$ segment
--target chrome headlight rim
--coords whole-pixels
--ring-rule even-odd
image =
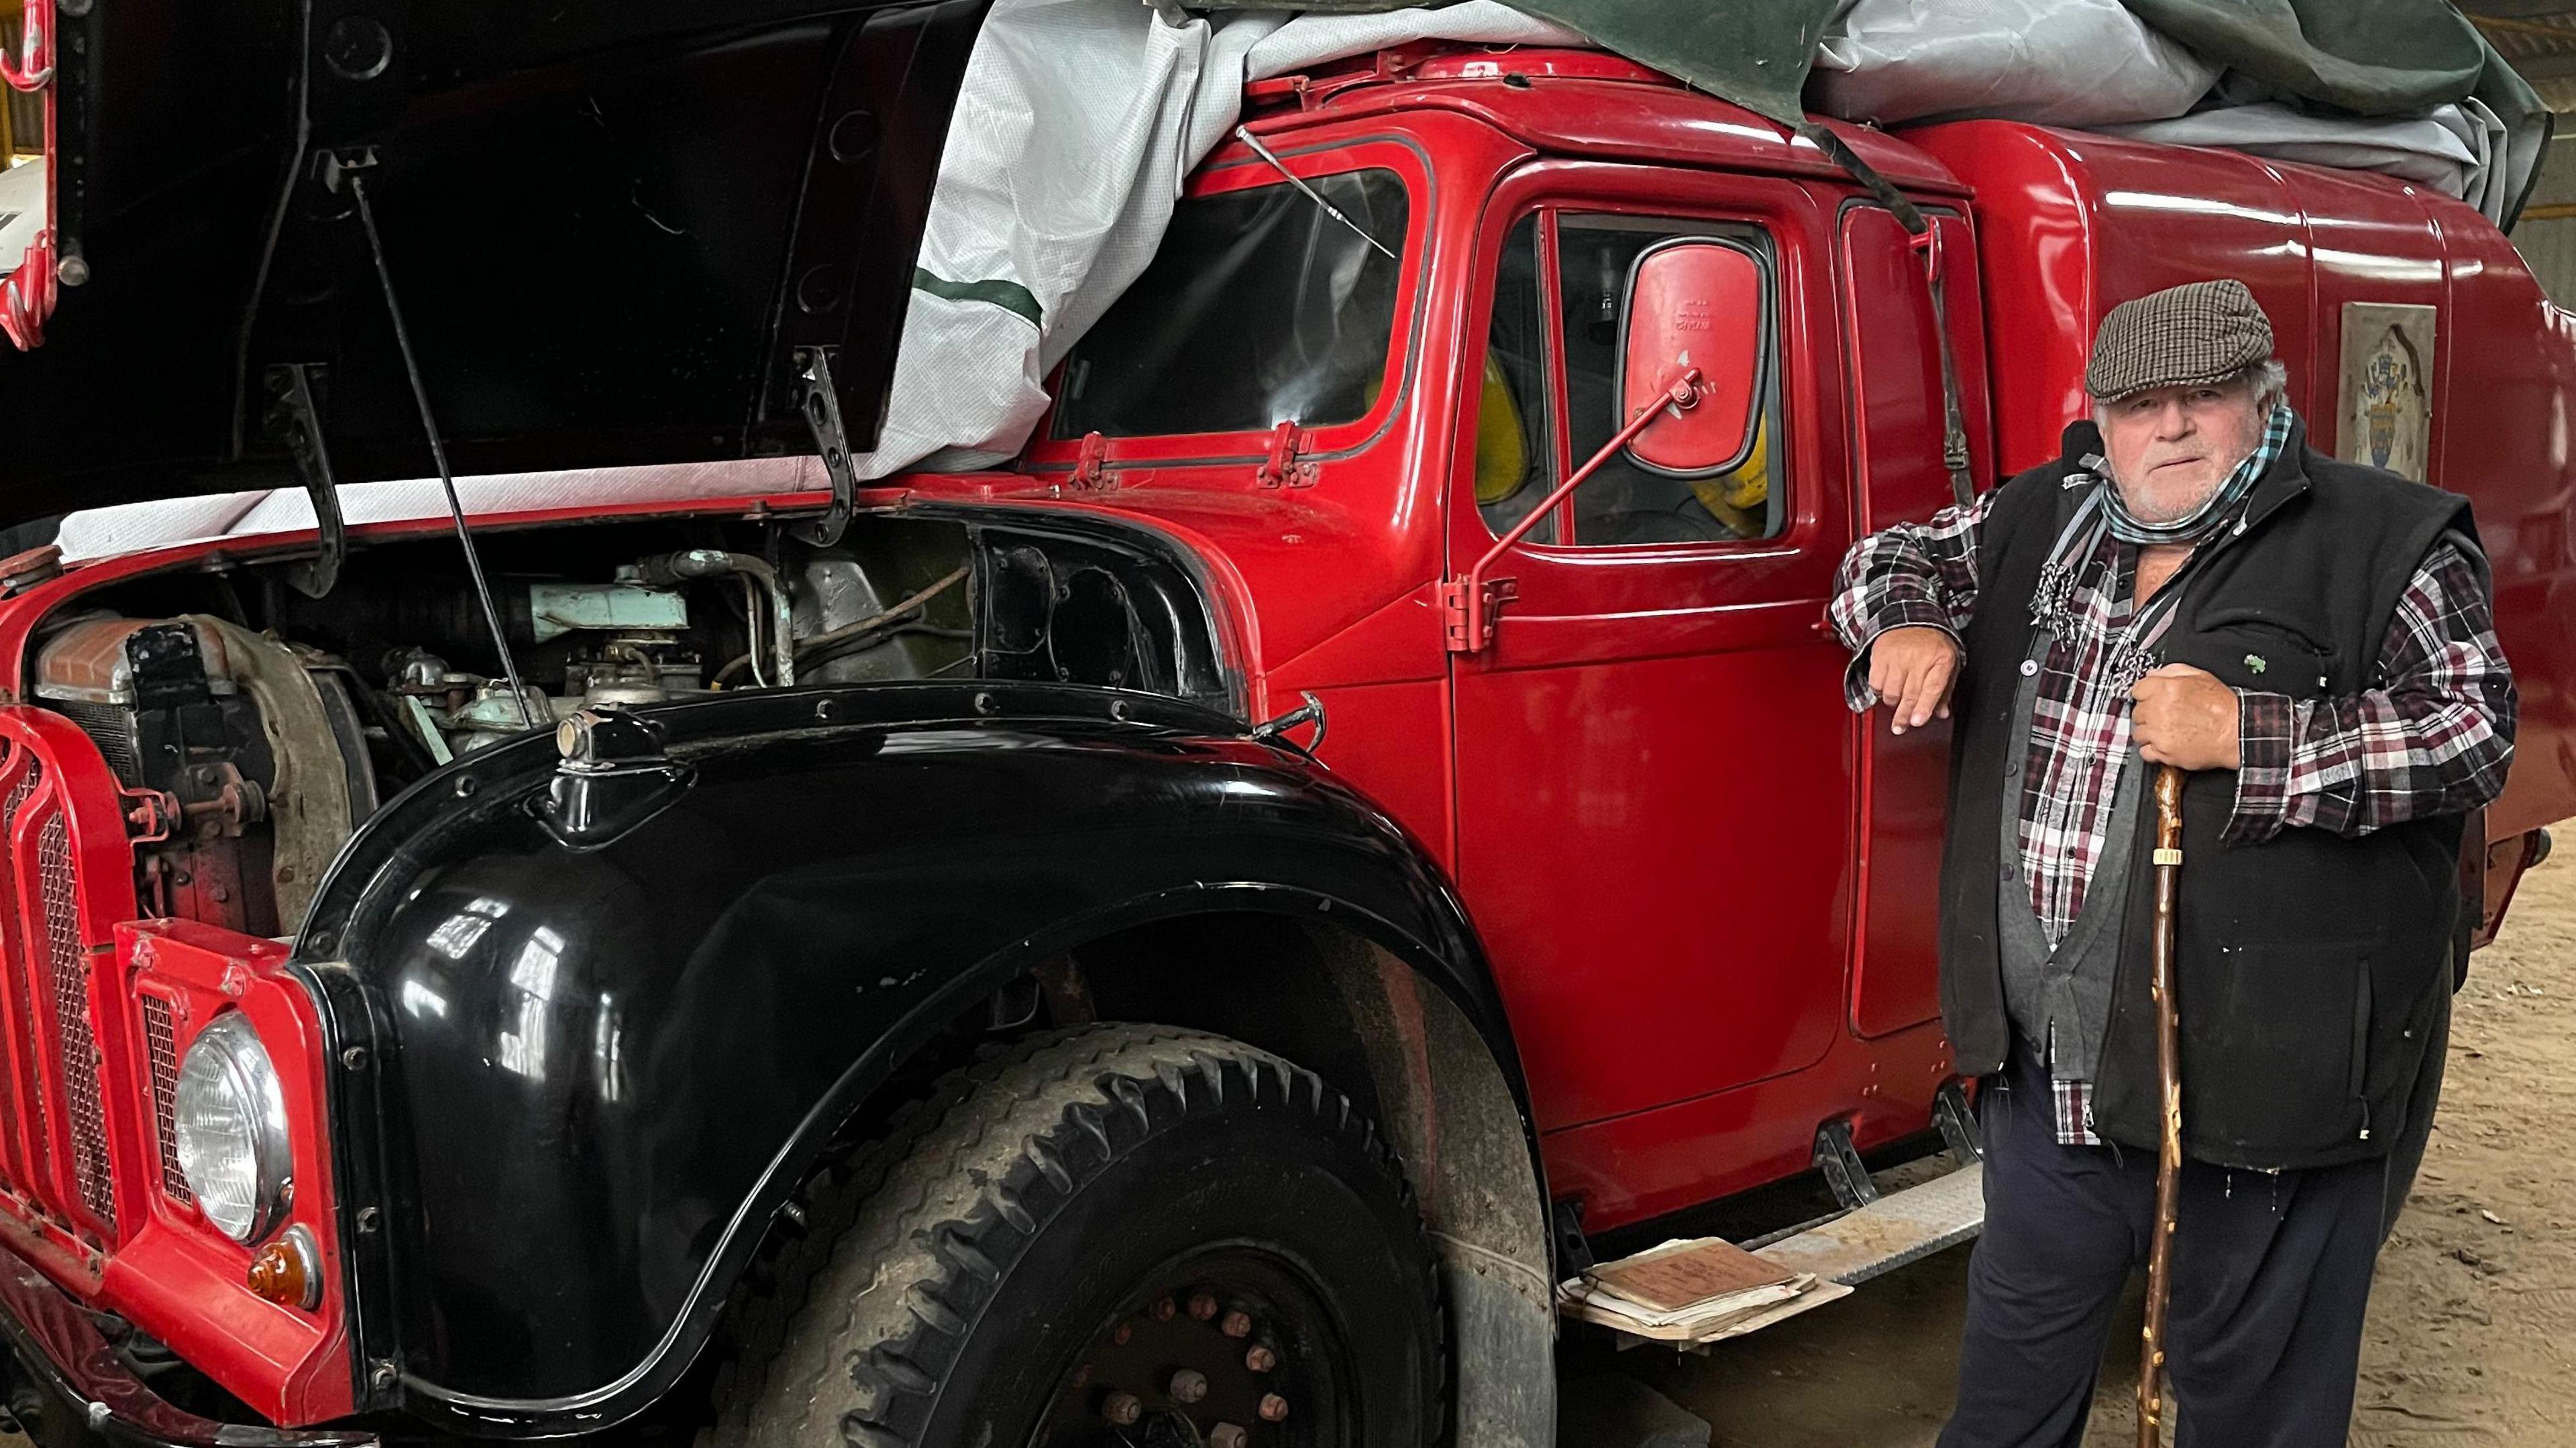
[[[191,1064],[211,1058],[222,1087],[247,1116],[252,1188],[249,1219],[235,1230],[206,1209],[206,1195],[190,1165],[189,1139],[182,1125],[190,1115],[184,1102],[175,1103],[173,1130],[183,1176],[207,1225],[245,1246],[271,1235],[283,1221],[292,1202],[292,1155],[281,1083],[272,1060],[256,1030],[241,1009],[223,1011],[194,1036],[182,1058],[178,1084],[179,1092],[191,1090]]]

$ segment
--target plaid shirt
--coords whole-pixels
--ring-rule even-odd
[[[2461,542],[2446,536],[2427,551],[2397,605],[2376,662],[2373,685],[2359,694],[2297,702],[2282,694],[2238,689],[2241,763],[2233,812],[2223,837],[2231,843],[2264,841],[2291,825],[2355,836],[2405,820],[2463,812],[2492,800],[2504,785],[2514,726],[2515,694],[2493,627],[2490,600]],[[2050,944],[2061,941],[2078,916],[2130,746],[2131,687],[2146,660],[2130,633],[2135,614],[2130,598],[2139,549],[2103,534],[2071,564],[2055,614],[2056,633],[2041,663],[2018,820],[2019,866]],[[1861,712],[1878,702],[1867,684],[1867,644],[1887,628],[1924,624],[1958,637],[1978,607],[1977,540],[1995,494],[1988,492],[1972,504],[1944,509],[1926,523],[1899,525],[1856,542],[1838,572],[1828,618],[1855,658],[1845,681],[1848,703]],[[2086,1081],[2059,1080],[2056,1118],[2061,1143],[2094,1145]]]

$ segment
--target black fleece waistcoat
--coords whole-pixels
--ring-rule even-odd
[[[2411,821],[2352,839],[2295,826],[2258,845],[2221,846],[2237,788],[2234,771],[2200,771],[2187,782],[2177,967],[2186,1154],[2221,1165],[2263,1169],[2315,1167],[2382,1154],[2401,1130],[2439,992],[2449,989],[2448,952],[2457,910],[2458,816]],[[2210,541],[2181,580],[2177,611],[2157,650],[2161,662],[2198,666],[2231,686],[2307,698],[2355,694],[2375,685],[2376,659],[2399,597],[2431,545],[2448,530],[2475,544],[2465,499],[2308,450],[2302,424],[2251,494],[2241,527]],[[2003,1064],[2010,1032],[2002,991],[1996,912],[2004,809],[2018,809],[2020,791],[2005,784],[2014,688],[2030,636],[2032,592],[2073,497],[2061,482],[2102,444],[2089,421],[2068,428],[2062,458],[2004,483],[1979,538],[1979,603],[1963,639],[1942,882],[1941,991],[1945,1023],[1962,1071],[1991,1072]],[[2153,1150],[2159,1109],[2150,972],[2153,808],[2142,810],[2096,1087],[2095,1130],[2106,1139]]]

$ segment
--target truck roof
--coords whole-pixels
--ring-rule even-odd
[[[1504,51],[1443,43],[1426,47],[1405,47],[1247,86],[1246,103],[1251,129],[1264,134],[1396,110],[1435,108],[1467,113],[1548,154],[1848,179],[1816,145],[1753,111],[1710,96],[1651,68],[1602,51],[1527,47]],[[1943,162],[1898,138],[1857,124],[1818,118],[1881,175],[1912,192],[1965,197],[1968,188]]]

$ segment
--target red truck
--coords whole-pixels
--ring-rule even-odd
[[[1850,540],[2052,456],[2095,320],[2116,300],[2193,277],[2241,276],[2264,303],[2318,446],[2403,466],[2475,498],[2524,707],[2515,772],[2462,861],[2482,940],[2576,798],[2576,335],[2492,224],[2403,182],[1991,122],[1835,134],[1892,193],[1769,122],[1601,52],[1416,46],[1256,86],[1249,131],[1198,170],[1151,270],[1062,363],[1051,417],[1009,469],[854,480],[883,401],[936,157],[979,7],[626,4],[609,13],[328,3],[267,8],[60,2],[50,85],[53,234],[14,294],[45,338],[0,366],[0,470],[14,523],[61,538],[0,568],[0,1306],[16,1416],[43,1443],[303,1444],[589,1435],[731,1444],[1542,1444],[1553,1437],[1554,1282],[1582,1258],[1694,1229],[1815,1172],[1856,1206],[1876,1165],[1975,1143],[1934,997],[1934,893],[1947,739],[1851,716],[1822,604]]]

